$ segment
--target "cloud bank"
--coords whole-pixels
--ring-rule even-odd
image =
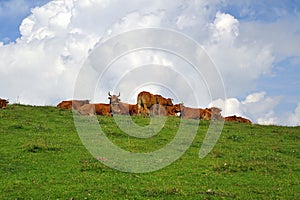
[[[0,89],[2,98],[9,98],[12,103],[18,101],[25,104],[44,105],[56,105],[59,101],[72,98],[75,81],[81,67],[89,54],[98,43],[120,33],[139,28],[154,27],[167,28],[179,31],[196,40],[206,51],[218,68],[224,82],[227,99],[211,99],[205,88],[205,83],[200,83],[196,85],[203,94],[203,106],[217,105],[225,109],[223,115],[230,115],[235,114],[251,118],[255,123],[270,124],[282,124],[295,125],[299,124],[299,104],[295,111],[288,114],[289,121],[283,120],[273,111],[280,102],[280,97],[268,97],[266,92],[256,90],[256,82],[261,76],[272,74],[274,62],[278,61],[277,55],[286,56],[290,55],[299,56],[297,48],[290,48],[284,43],[276,43],[276,47],[272,41],[277,39],[273,34],[270,39],[268,32],[277,31],[279,37],[286,34],[288,30],[282,30],[280,25],[289,26],[286,21],[273,22],[264,30],[265,25],[261,22],[246,22],[238,20],[235,16],[224,11],[224,7],[230,5],[229,1],[216,0],[212,1],[185,1],[133,0],[126,4],[119,0],[54,0],[44,5],[31,10],[31,15],[24,19],[19,29],[21,36],[13,43],[6,44],[0,43]],[[120,67],[124,63],[130,66],[134,66],[147,63],[157,64],[165,66],[175,66],[180,62],[156,52],[140,52],[140,55],[134,53],[118,63]],[[149,87],[155,93],[161,92],[167,96],[173,95],[160,87]],[[131,91],[126,92],[126,86],[121,86],[124,96],[128,99],[135,93]],[[106,90],[98,97],[98,101],[107,101]],[[294,34],[288,33],[294,39],[287,41],[294,45],[293,40],[298,41],[296,29]],[[110,72],[112,77],[119,77],[120,70]],[[250,11],[245,8],[244,15],[249,15]],[[174,78],[168,78],[170,84],[174,83]],[[109,89],[109,83],[105,84],[103,88]],[[187,72],[187,76],[193,76]]]

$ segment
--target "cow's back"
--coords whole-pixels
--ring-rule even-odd
[[[72,101],[70,100],[68,101],[63,101],[58,104],[57,107],[63,109],[71,109],[72,107]]]

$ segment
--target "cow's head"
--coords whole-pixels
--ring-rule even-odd
[[[181,110],[183,106],[183,104],[181,103],[179,104],[175,104],[174,107],[174,112],[176,113],[181,112]]]
[[[107,98],[110,100],[110,104],[116,104],[120,102],[119,96],[120,98],[120,91],[118,95],[111,95],[109,91],[108,93],[109,97]]]

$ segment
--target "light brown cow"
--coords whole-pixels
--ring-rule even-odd
[[[225,117],[225,121],[226,121],[233,122],[231,121],[242,123],[252,124],[252,122],[248,119],[234,115],[233,116],[229,116]]]
[[[0,107],[1,109],[5,109],[6,108],[8,103],[9,103],[9,101],[5,99],[1,99],[0,97]]]
[[[111,111],[113,114],[128,115],[137,115],[138,113],[138,108],[136,104],[130,104],[121,102],[119,98],[120,94],[119,92],[119,95],[111,95],[109,91],[108,95],[109,95],[108,99],[110,100],[110,105]]]
[[[57,107],[60,108],[65,109],[69,109],[67,110],[74,108],[72,109],[77,110],[82,106],[86,104],[89,104],[89,100],[66,100],[68,101],[63,101],[58,104]]]
[[[112,116],[110,108],[110,104],[99,103],[97,104],[86,104],[82,106],[78,109],[79,114],[84,115],[90,115],[88,116],[97,115]]]

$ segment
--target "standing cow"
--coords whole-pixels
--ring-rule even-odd
[[[156,95],[151,94],[150,92],[143,91],[139,93],[137,99],[138,110],[138,114],[151,115],[151,116],[156,115],[166,115],[167,113],[168,106],[173,106],[172,99],[170,98],[165,98],[160,95],[156,94]]]
[[[146,91],[143,91],[138,94],[137,98],[138,114],[141,114],[146,115],[150,114],[150,108],[154,105],[156,104],[156,97],[152,94],[151,93]]]

